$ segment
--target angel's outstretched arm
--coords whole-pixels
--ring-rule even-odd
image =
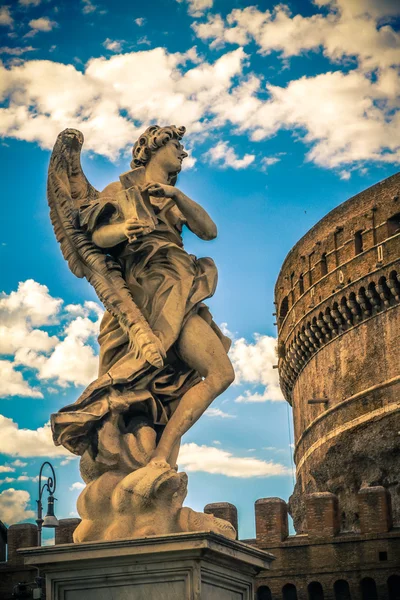
[[[208,214],[199,204],[192,200],[183,193],[179,189],[175,188],[176,191],[174,199],[178,207],[186,219],[189,229],[199,237],[204,240],[211,240],[217,237],[217,229],[216,225]]]

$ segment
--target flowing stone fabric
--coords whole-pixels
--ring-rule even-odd
[[[198,373],[188,368],[177,353],[176,342],[184,324],[191,314],[196,313],[207,321],[220,338],[224,338],[203,301],[213,295],[217,284],[217,270],[212,258],[197,258],[184,250],[181,234],[185,218],[171,199],[150,197],[157,221],[154,231],[140,237],[133,244],[125,242],[111,249],[110,253],[120,264],[124,278],[135,302],[142,312],[154,333],[160,338],[167,353],[167,358],[162,368],[155,368],[139,355],[137,348],[130,348],[128,337],[115,318],[106,310],[101,325],[99,338],[100,350],[99,378],[88,387],[74,404],[65,407],[52,416],[52,423],[54,440],[76,454],[82,455],[89,445],[92,432],[111,410],[124,414],[126,421],[142,415],[155,425],[165,425],[183,394],[200,380]],[[106,223],[121,223],[124,219],[115,196],[123,189],[120,182],[109,185],[99,197],[81,205],[78,217],[80,226],[91,233]],[[129,174],[139,189],[144,185],[145,168],[139,166]]]

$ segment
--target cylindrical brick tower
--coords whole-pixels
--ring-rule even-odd
[[[283,393],[293,408],[297,483],[289,505],[298,532],[303,531],[305,524],[304,494],[316,492],[330,492],[339,495],[341,510],[341,528],[351,530],[359,526],[359,517],[355,497],[360,488],[370,485],[382,485],[391,491],[395,521],[400,522],[400,173],[377,184],[338,206],[311,229],[290,251],[283,265],[275,288],[278,328],[279,373]]]

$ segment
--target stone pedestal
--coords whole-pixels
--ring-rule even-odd
[[[108,542],[69,544],[47,547],[26,549],[22,551],[27,566],[35,565],[46,578],[46,600],[160,600],[254,600],[253,579],[263,569],[268,569],[274,557],[270,554],[247,545],[209,532],[197,532],[185,534],[174,534],[158,537]]]

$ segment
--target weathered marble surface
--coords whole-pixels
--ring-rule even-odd
[[[268,569],[273,559],[272,555],[241,543],[208,532],[193,533],[124,541],[76,544],[24,550],[25,564],[38,566],[46,575],[46,595],[49,600],[127,600],[133,597],[137,600],[241,600],[254,600],[253,578],[263,569]]]
[[[211,258],[197,258],[184,250],[181,229],[185,227],[206,242],[217,237],[216,225],[204,209],[175,186],[186,153],[181,143],[186,128],[150,126],[134,144],[131,169],[99,193],[86,179],[79,160],[84,136],[77,130],[67,129],[58,136],[51,158],[48,177],[48,198],[51,219],[58,242],[72,272],[78,277],[86,277],[106,309],[100,328],[99,374],[74,404],[64,407],[51,417],[54,442],[81,456],[81,475],[87,485],[77,503],[82,522],[75,533],[75,541],[109,540],[175,532],[209,530],[235,538],[233,527],[212,516],[194,512],[182,506],[187,486],[186,476],[176,473],[181,438],[235,378],[228,354],[230,341],[216,325],[204,301],[214,294],[217,282],[217,269]]]

